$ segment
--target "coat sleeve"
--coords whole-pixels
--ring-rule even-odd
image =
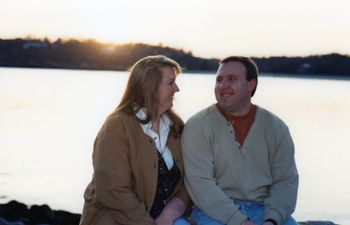
[[[298,185],[298,174],[294,157],[294,145],[287,126],[283,124],[275,131],[275,139],[273,144],[269,153],[270,167],[272,178],[272,183],[269,190],[269,196],[265,199],[264,204],[265,211],[264,212],[264,220],[269,219],[273,219],[279,224],[283,224],[286,219],[294,212],[296,204]]]
[[[182,137],[182,145],[185,170],[185,182],[188,192],[196,206],[209,216],[223,223],[223,224],[234,225],[241,224],[246,218],[239,210],[239,209],[234,203],[217,184],[214,172],[214,166],[213,147],[211,139],[210,128],[205,126],[198,120],[190,120],[186,123]]]
[[[109,117],[101,129],[95,141],[94,147],[93,160],[95,184],[95,189],[98,200],[112,217],[120,224],[137,225],[137,224],[154,225],[155,223],[146,210],[145,205],[141,202],[138,199],[132,190],[132,184],[131,175],[132,177],[131,167],[129,159],[129,145],[125,133],[123,123],[120,118]]]

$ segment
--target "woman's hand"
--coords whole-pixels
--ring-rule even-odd
[[[156,224],[159,225],[173,225],[174,221],[180,217],[185,213],[186,207],[185,203],[179,198],[175,197],[171,199],[166,205],[159,216],[155,219]]]
[[[170,218],[166,218],[166,216],[160,216],[162,215],[158,216],[155,220],[156,224],[159,225],[173,225],[173,220]]]

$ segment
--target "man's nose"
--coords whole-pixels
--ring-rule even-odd
[[[229,82],[226,80],[224,79],[220,82],[219,87],[221,89],[225,88],[229,86]]]

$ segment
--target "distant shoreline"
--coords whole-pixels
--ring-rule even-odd
[[[141,43],[122,44],[118,45],[105,44],[90,40],[85,41],[75,40],[74,39],[66,40],[57,39],[56,41],[51,41],[47,39],[0,39],[0,67],[44,68],[63,69],[106,70],[117,71],[125,71],[139,59],[149,55],[165,55],[175,60],[183,67],[185,72],[189,73],[201,71],[201,73],[211,73],[217,71],[219,59],[213,58],[203,58],[192,55],[192,52],[160,45],[152,45]],[[257,64],[261,73],[286,74],[297,74],[311,76],[341,76],[350,77],[350,56],[334,53],[321,55],[313,55],[302,57],[289,57],[285,56],[263,57],[252,57]]]
[[[311,79],[334,80],[339,80],[350,81],[350,75],[333,75],[307,74],[302,75],[300,74],[283,74],[275,73],[277,74],[267,73],[262,73],[258,75],[261,77],[278,77],[283,78],[283,77],[287,78],[306,79]]]

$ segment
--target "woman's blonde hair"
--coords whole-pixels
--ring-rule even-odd
[[[147,119],[139,122],[147,123],[157,115],[158,111],[158,90],[163,77],[161,69],[163,67],[172,67],[177,75],[182,72],[181,66],[173,60],[163,55],[156,55],[154,56],[147,56],[137,61],[129,70],[129,77],[126,88],[122,98],[116,110],[122,112],[133,114],[141,108],[146,108],[147,112]],[[183,126],[183,122],[177,114],[170,108],[166,113],[173,123],[171,129],[176,136],[181,133]]]

